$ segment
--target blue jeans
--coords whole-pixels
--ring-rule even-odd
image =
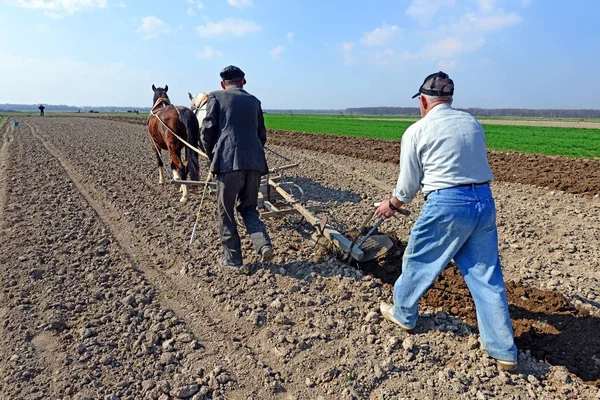
[[[499,259],[495,204],[489,185],[473,185],[432,191],[429,195],[413,228],[404,254],[402,273],[394,285],[394,315],[400,322],[409,327],[415,327],[418,314],[418,301],[446,266],[453,258],[461,273],[470,291],[475,303],[480,334],[485,349],[491,357],[506,361],[516,361],[517,355],[508,308],[504,283]]]

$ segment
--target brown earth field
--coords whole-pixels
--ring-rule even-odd
[[[201,191],[192,193],[187,203],[180,203],[176,186],[159,184],[152,148],[143,125],[103,118],[22,118],[19,128],[7,123],[0,137],[0,399],[426,399],[600,399],[600,214],[598,161],[499,153],[489,154],[497,179],[492,185],[498,210],[499,245],[519,357],[519,370],[515,373],[502,372],[480,346],[473,302],[457,269],[451,264],[422,299],[416,333],[410,336],[379,317],[379,301],[391,301],[394,280],[400,275],[402,253],[422,201],[421,196],[408,206],[413,215],[386,221],[379,229],[393,238],[395,246],[386,257],[366,264],[348,265],[320,242],[310,239],[315,230],[296,214],[265,220],[277,253],[272,264],[259,264],[247,236],[242,241],[250,276],[221,272],[216,263],[219,253],[214,195],[208,194],[198,215],[199,232],[192,247],[187,244],[201,200]],[[268,157],[271,167],[297,161],[298,167],[288,171],[286,179],[303,188],[304,200],[341,232],[350,235],[377,202],[388,197],[397,177],[398,144],[372,140],[270,132]]]

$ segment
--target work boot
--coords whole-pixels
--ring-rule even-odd
[[[269,244],[262,246],[259,252],[260,254],[260,262],[263,263],[267,263],[271,262],[274,256],[274,252],[273,247]]]
[[[508,361],[496,359],[497,364],[499,368],[505,371],[512,372],[516,371],[518,368],[518,362],[516,361]]]
[[[392,311],[393,309],[393,305],[385,302],[380,302],[380,311],[383,318],[395,324],[401,328],[408,333],[412,335],[415,331],[415,328],[410,328],[403,324],[398,320],[394,316]]]
[[[237,272],[242,266],[242,264],[236,264],[232,263],[225,258],[225,256],[223,256],[219,258],[219,266],[223,272]]]

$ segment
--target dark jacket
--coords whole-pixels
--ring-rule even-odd
[[[266,141],[266,130],[260,101],[255,97],[239,87],[231,87],[225,90],[216,91],[209,94],[206,110],[206,115],[202,123],[200,137],[205,150],[211,161],[211,172],[216,173],[221,173],[239,170],[247,170],[258,171],[264,174],[269,173],[263,147]]]

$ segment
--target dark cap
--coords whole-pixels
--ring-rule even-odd
[[[220,72],[221,79],[224,81],[229,81],[233,80],[244,79],[245,75],[243,71],[239,68],[235,66],[231,65],[226,67]]]
[[[452,96],[454,91],[454,84],[447,74],[441,71],[430,75],[426,77],[417,94],[411,97],[414,98],[422,94],[433,96]]]

